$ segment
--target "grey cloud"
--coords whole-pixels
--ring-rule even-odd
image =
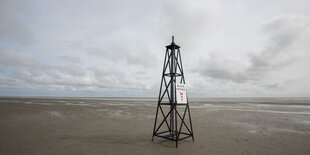
[[[296,47],[300,48],[301,44],[298,43],[303,42],[301,36],[309,30],[310,26],[309,20],[304,17],[295,16],[291,15],[286,15],[288,16],[284,16],[273,18],[265,23],[263,29],[264,27],[264,32],[270,35],[270,40],[266,47],[260,53],[252,54],[250,57],[252,65],[252,70],[270,70],[283,67],[291,63],[297,59],[298,53],[303,52],[293,46],[296,44],[300,44]]]
[[[49,66],[42,62],[40,59],[29,54],[24,52],[17,52],[10,50],[8,51],[0,51],[0,70],[1,68],[3,69],[6,67],[10,66],[19,67],[19,68],[22,67],[26,68],[30,70],[37,70],[48,69],[49,67]]]
[[[200,73],[205,76],[211,77],[217,79],[231,80],[232,81],[241,82],[248,79],[246,74],[248,67],[248,66],[240,61],[224,57],[215,53],[211,53],[209,58],[207,59],[200,59],[199,64],[200,67],[196,68],[192,71]]]
[[[94,83],[93,79],[83,76],[73,76],[65,74],[49,72],[50,73],[46,73],[36,74],[32,72],[26,71],[22,71],[24,72],[15,72],[10,76],[18,80],[24,81],[23,83],[38,85],[43,85],[47,87],[54,86],[52,85],[65,86],[90,86]]]
[[[1,20],[0,29],[0,39],[6,40],[9,39],[23,43],[27,43],[33,40],[32,35],[32,34],[29,28],[24,24],[23,19],[20,19],[19,16],[22,13],[23,9],[20,3],[14,1],[8,0],[1,0],[0,3],[0,22]]]
[[[238,83],[242,83],[251,80],[259,80],[273,71],[279,70],[286,67],[300,59],[300,53],[306,52],[308,49],[301,49],[299,43],[305,39],[309,40],[309,37],[299,37],[309,30],[309,21],[305,18],[288,15],[289,16],[285,16],[271,19],[263,25],[264,32],[270,37],[266,46],[258,53],[252,53],[249,57],[249,62],[247,62],[236,60],[215,54],[210,54],[208,59],[201,59],[199,65],[200,67],[193,70],[193,71],[212,78],[216,79],[220,79],[233,81]]]
[[[120,59],[119,59],[122,53],[123,49],[119,47],[109,48],[92,47],[88,47],[88,53],[92,56],[98,56],[103,57],[109,60],[109,59],[115,61],[120,61]]]
[[[70,64],[64,64],[56,66],[52,66],[48,65],[43,62],[39,58],[32,55],[24,52],[6,51],[0,51],[0,69],[9,68],[10,74],[1,78],[9,83],[8,84],[12,83],[21,84],[27,82],[35,84],[42,84],[46,85],[55,84],[71,85],[76,83],[78,85],[87,85],[90,81],[85,81],[85,77],[80,77],[85,75],[85,71],[76,65]],[[6,79],[9,75],[10,79]]]
[[[63,73],[68,74],[74,76],[82,76],[86,74],[86,72],[85,72],[83,67],[77,65],[71,64],[62,64],[57,66],[56,65],[57,70]]]
[[[5,77],[0,77],[0,87],[1,89],[5,89],[9,88],[18,89],[23,85],[23,81],[15,78]]]
[[[138,90],[141,85],[140,90],[143,84],[140,82],[142,81],[135,80],[137,79],[133,76],[130,76],[128,73],[120,71],[120,70],[116,68],[112,68],[104,66],[100,67],[93,67],[90,69],[94,74],[95,75],[94,78],[95,78],[97,82],[97,86],[101,88],[105,88],[113,90],[116,89],[129,90],[134,88]]]
[[[94,67],[89,67],[88,69],[93,72],[96,78],[98,78],[110,76],[120,76],[123,74],[116,68],[115,68],[104,66],[92,66]]]
[[[64,61],[68,63],[73,63],[77,64],[82,62],[81,58],[76,56],[68,55],[62,55],[64,56],[60,56],[59,58]]]
[[[153,83],[149,83],[148,81],[151,77],[147,77],[146,72],[139,71],[137,72],[127,72],[127,69],[125,68],[126,71],[120,70],[119,68],[104,66],[92,66],[94,67],[89,67],[88,70],[94,74],[94,78],[95,78],[97,82],[97,86],[100,88],[107,88],[111,90],[117,89],[120,90],[129,90],[131,91],[136,90],[134,91],[150,90],[153,86],[154,88]]]
[[[168,36],[173,35],[177,36],[180,43],[185,46],[189,45],[193,45],[197,42],[204,36],[207,31],[208,27],[212,22],[212,16],[216,7],[216,1],[207,0],[207,1],[203,0],[196,2],[190,3],[185,0],[174,0],[170,1],[164,1],[163,7],[161,8],[159,16],[159,24],[161,28],[161,32],[165,32]]]
[[[48,66],[39,59],[29,54],[25,53],[11,51],[9,52],[1,52],[0,63],[3,68],[15,66],[13,67],[8,75],[4,75],[0,77],[1,89],[11,88],[16,90],[21,89],[26,86],[39,87],[43,86],[47,89],[52,88],[63,87],[67,87],[73,90],[94,90],[92,91],[101,90],[110,90],[110,91],[123,89],[124,91],[132,89],[136,91],[150,89],[149,84],[145,84],[142,80],[137,80],[134,76],[128,75],[131,73],[124,72],[119,70],[119,68],[108,67],[104,65],[102,66],[83,67],[70,63],[66,63],[52,66]],[[18,68],[27,68],[26,70],[16,69]]]
[[[111,61],[116,62],[124,61],[131,65],[136,65],[149,66],[147,67],[154,65],[153,63],[156,58],[154,54],[149,50],[147,44],[138,42],[135,42],[131,43],[121,43],[117,44],[107,45],[107,47],[90,47],[88,48],[88,52],[90,55],[99,56]]]

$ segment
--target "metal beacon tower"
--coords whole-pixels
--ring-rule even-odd
[[[154,140],[154,136],[171,140],[176,142],[176,147],[178,147],[178,141],[191,137],[194,142],[194,137],[191,118],[189,106],[187,97],[186,88],[183,69],[180,51],[180,47],[174,43],[174,36],[172,36],[172,43],[166,47],[166,51],[164,63],[160,88],[159,93],[158,102],[155,119],[153,132],[152,141]]]

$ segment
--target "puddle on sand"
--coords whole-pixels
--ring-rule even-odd
[[[57,111],[49,111],[47,112],[50,116],[55,117],[61,116],[61,114]]]

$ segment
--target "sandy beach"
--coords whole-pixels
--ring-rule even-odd
[[[175,143],[157,137],[152,141],[152,133],[157,101],[156,99],[114,98],[14,98],[2,97],[0,101],[0,154],[10,155],[15,154],[88,154],[92,155],[97,154],[211,154],[293,154],[305,155],[310,154],[310,99],[300,98],[235,98],[191,99],[190,103],[195,141],[188,139],[179,142],[179,148],[175,148]]]

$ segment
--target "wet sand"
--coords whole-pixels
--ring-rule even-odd
[[[310,99],[295,98],[276,98],[268,99],[258,98],[194,99],[190,100],[190,104],[195,140],[187,139],[179,142],[179,148],[175,148],[175,143],[157,137],[152,141],[152,135],[157,99],[91,98],[0,98],[0,154],[8,155],[13,154],[121,154],[244,154],[310,154]]]

